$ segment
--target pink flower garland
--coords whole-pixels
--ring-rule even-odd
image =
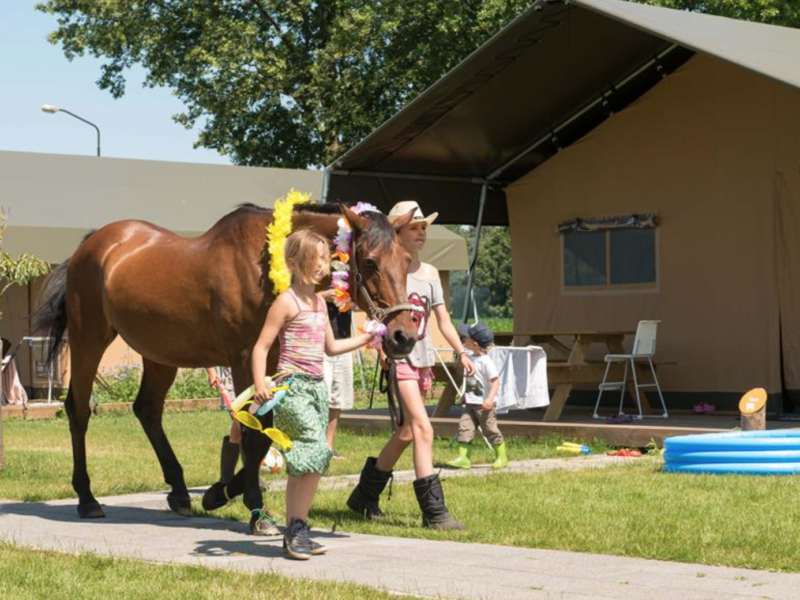
[[[353,307],[350,291],[350,259],[352,239],[352,231],[346,219],[342,217],[337,221],[338,229],[337,234],[333,239],[335,250],[332,257],[332,286],[334,290],[334,297],[333,302],[340,312],[349,312]],[[351,210],[356,214],[360,214],[364,212],[380,212],[375,206],[359,201]]]

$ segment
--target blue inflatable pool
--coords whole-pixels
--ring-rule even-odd
[[[800,474],[800,430],[773,430],[763,431],[734,432],[678,436],[665,439],[664,472],[724,474],[769,475],[785,475]]]

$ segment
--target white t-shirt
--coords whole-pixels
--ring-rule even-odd
[[[493,359],[487,354],[476,357],[474,355],[470,357],[475,366],[475,375],[467,378],[464,397],[467,404],[483,404],[491,386],[492,380],[499,377],[498,371]]]
[[[418,368],[432,367],[435,363],[435,356],[431,339],[428,333],[428,324],[432,309],[437,306],[444,304],[444,298],[442,286],[438,273],[434,268],[430,266],[429,271],[433,271],[433,278],[429,279],[420,277],[416,274],[408,274],[407,281],[408,302],[414,307],[412,311],[412,319],[417,328],[418,340],[411,352],[405,361]]]

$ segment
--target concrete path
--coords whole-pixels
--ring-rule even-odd
[[[575,553],[454,542],[395,538],[347,533],[315,532],[330,548],[330,554],[304,563],[283,559],[280,538],[256,538],[245,534],[246,524],[205,518],[181,518],[167,511],[164,492],[102,498],[108,518],[94,521],[81,521],[77,518],[74,499],[41,503],[26,503],[0,500],[0,539],[24,546],[71,552],[90,552],[175,564],[188,564],[251,572],[274,572],[294,577],[351,582],[424,597],[460,598],[496,600],[555,599],[561,600],[616,599],[623,600],[798,599],[800,575]],[[546,461],[523,461],[544,467],[554,463]],[[604,460],[583,461],[583,466],[601,464]],[[344,484],[345,478],[332,478],[331,485]]]

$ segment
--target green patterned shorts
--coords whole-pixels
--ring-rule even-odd
[[[332,456],[327,444],[326,433],[329,417],[329,404],[328,391],[323,379],[298,374],[295,378],[285,398],[275,410],[274,425],[288,436],[292,442],[292,449],[285,453],[288,476],[297,477],[311,473],[325,474]]]

